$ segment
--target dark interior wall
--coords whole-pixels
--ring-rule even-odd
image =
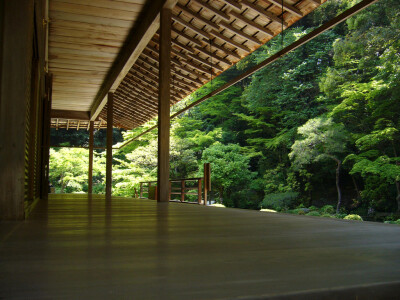
[[[42,82],[44,77],[44,28],[43,23],[44,1],[24,0],[17,1],[1,1],[2,26],[0,24],[1,36],[0,65],[1,69],[0,94],[0,219],[9,220],[22,220],[25,216],[25,202],[29,194],[28,189],[34,186],[29,183],[29,169],[33,159],[40,150],[40,142],[35,138],[42,125],[39,111],[44,91]],[[31,135],[34,135],[36,147],[32,147]],[[30,151],[34,151],[34,155],[30,155]],[[34,107],[38,111],[31,111]],[[36,118],[34,124],[30,122]]]

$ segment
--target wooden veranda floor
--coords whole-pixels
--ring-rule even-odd
[[[400,226],[268,213],[236,209],[228,209],[176,203],[158,204],[154,201],[113,197],[111,204],[107,204],[103,196],[95,196],[91,199],[86,195],[52,195],[47,203],[41,202],[26,222],[2,222],[0,228],[0,298],[60,298],[73,299],[77,298],[156,299],[264,299],[271,296],[280,296],[284,298],[296,298],[357,299],[398,298],[400,289]]]

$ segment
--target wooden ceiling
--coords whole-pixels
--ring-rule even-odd
[[[326,0],[227,0],[179,0],[173,9],[172,26],[172,67],[171,105],[180,101],[249,54],[313,10]],[[98,91],[128,32],[145,1],[136,0],[127,1],[95,0],[91,1],[69,0],[50,0],[50,70],[54,75],[53,109],[78,110],[86,111],[93,110],[95,96]],[[114,126],[130,129],[139,126],[156,117],[158,108],[158,42],[159,36],[156,31],[117,87],[114,94]],[[106,105],[99,114],[102,119],[107,120]]]
[[[52,109],[82,111],[89,111],[93,104],[93,100],[104,79],[107,72],[111,66],[124,42],[129,31],[132,27],[146,0],[121,0],[117,1],[103,0],[49,0],[49,70],[53,75],[53,98]]]

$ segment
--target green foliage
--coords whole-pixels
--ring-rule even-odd
[[[318,212],[316,211],[312,211],[306,214],[308,216],[320,216],[322,215]]]
[[[295,204],[298,194],[297,192],[282,192],[284,193],[279,193],[269,194],[265,195],[264,199],[261,204],[262,208],[268,208],[273,209],[279,211],[283,209],[287,209],[293,207]]]
[[[362,217],[356,214],[351,214],[344,217],[345,220],[350,220],[363,221]]]
[[[335,124],[331,118],[320,117],[318,118],[312,119],[302,126],[298,128],[298,133],[304,138],[295,142],[292,147],[292,152],[288,155],[293,161],[293,165],[300,167],[315,162],[326,159],[332,159],[337,160],[336,156],[342,154],[345,150],[346,143],[348,139],[347,132],[342,124]]]
[[[330,215],[335,213],[335,208],[331,205],[326,205],[324,206],[323,206],[320,210],[322,214],[330,214]]]

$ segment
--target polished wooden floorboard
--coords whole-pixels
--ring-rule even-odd
[[[228,209],[176,203],[158,203],[154,201],[113,197],[112,201],[106,201],[103,196],[71,195],[51,195],[48,203],[40,202],[30,217],[26,222],[0,222],[0,298],[45,299],[63,298],[68,299],[216,299],[253,298],[262,299],[268,296],[282,295],[287,297],[333,289],[346,289],[400,282],[400,226],[268,213],[236,209]],[[386,296],[392,295],[392,291],[386,289]]]

